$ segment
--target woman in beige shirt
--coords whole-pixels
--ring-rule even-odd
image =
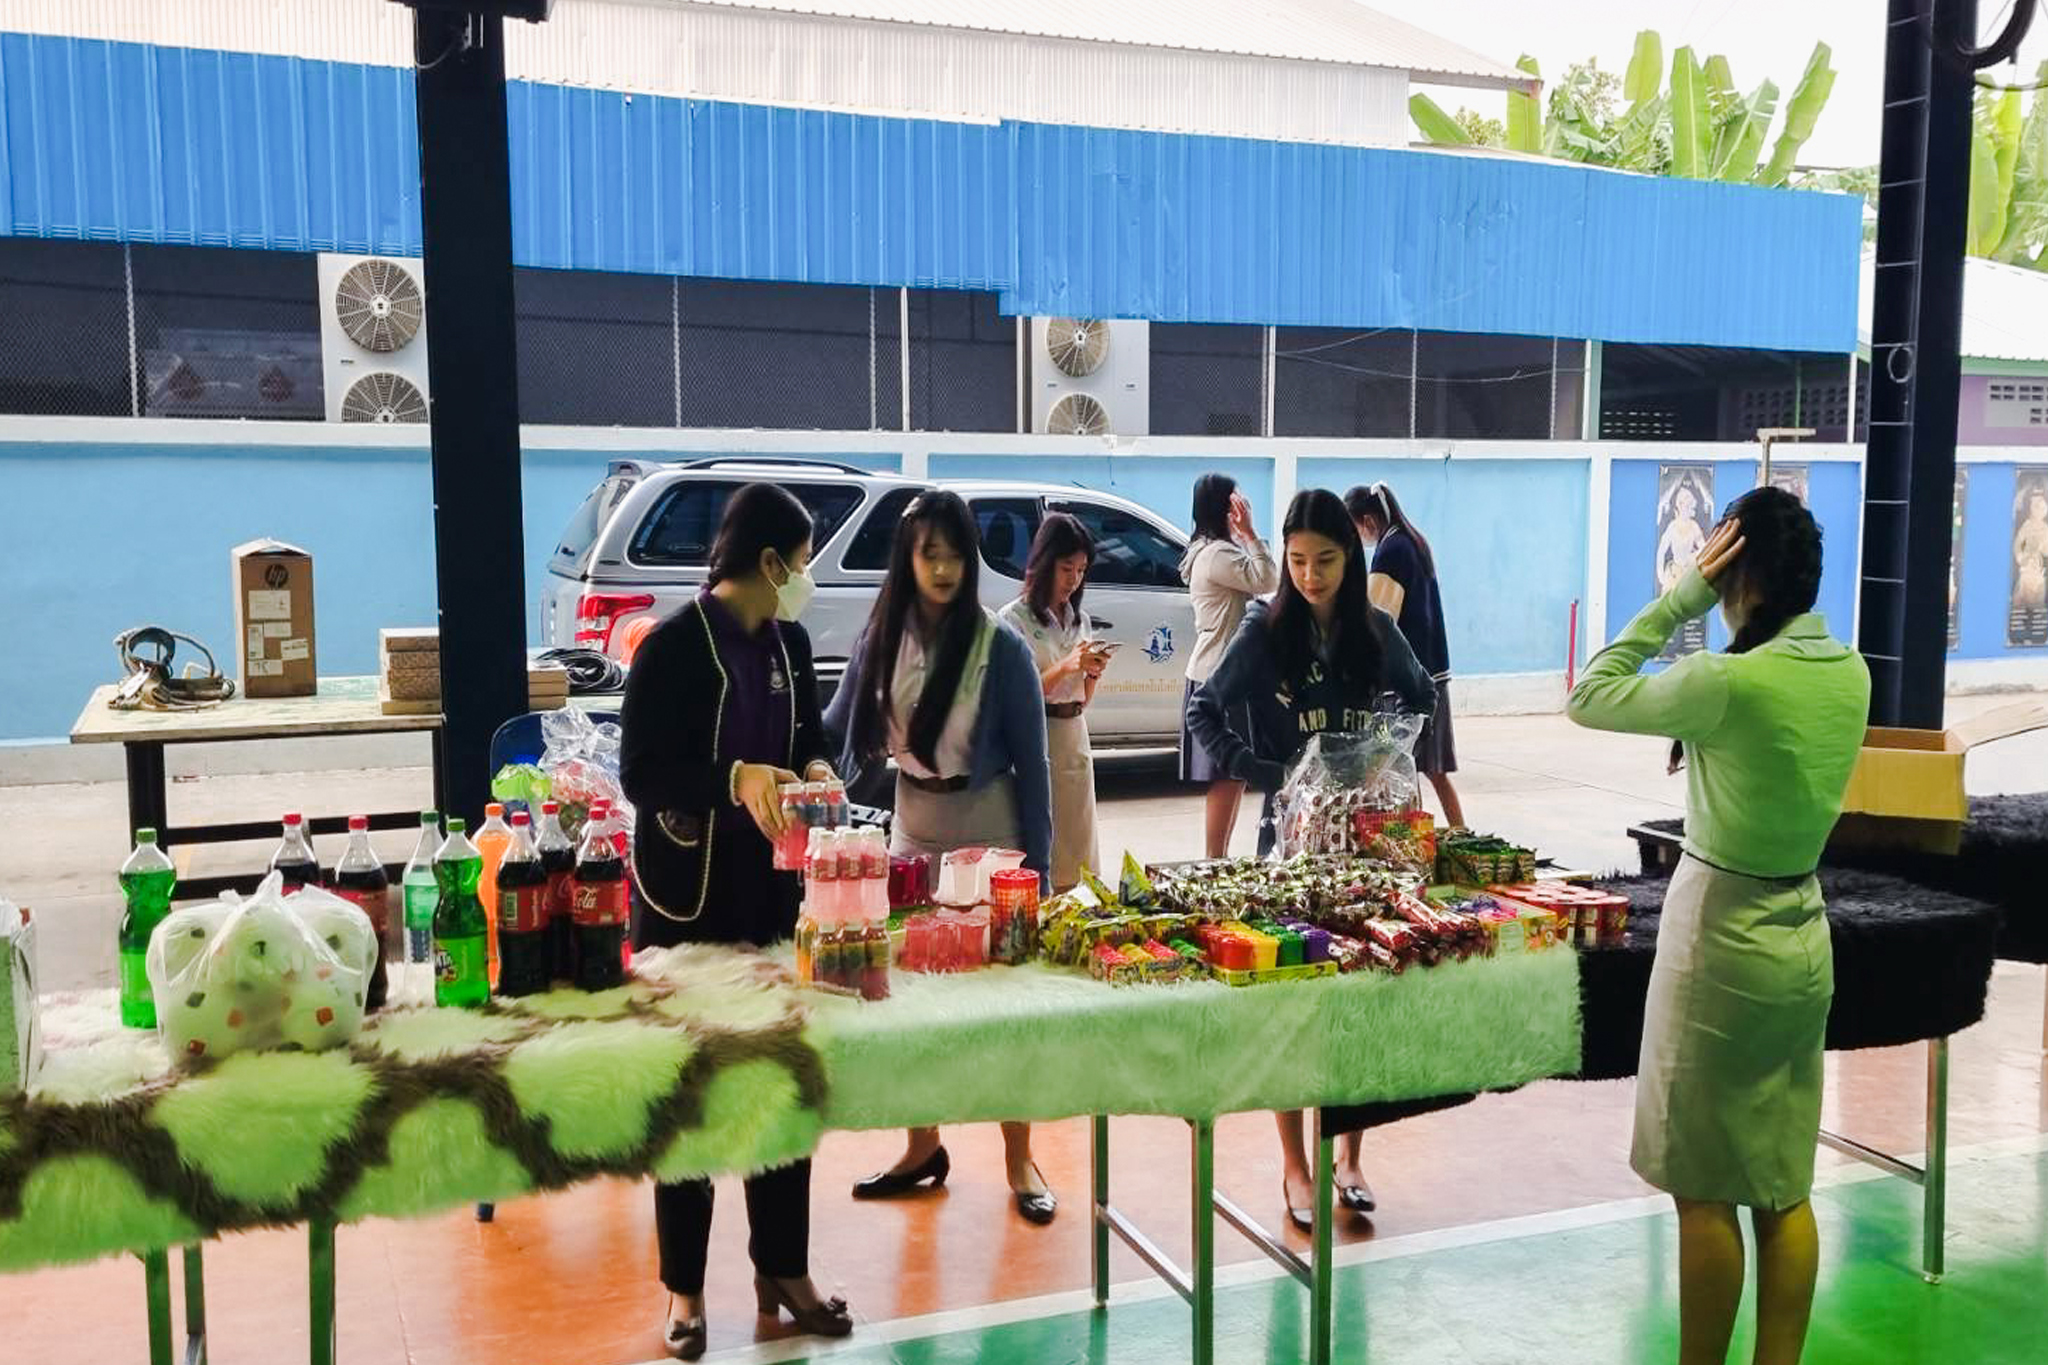
[[[1187,663],[1180,748],[1182,781],[1208,783],[1204,855],[1215,859],[1227,855],[1245,784],[1231,777],[1192,735],[1185,719],[1194,690],[1207,679],[1221,661],[1252,599],[1275,591],[1279,584],[1278,562],[1253,530],[1250,505],[1227,474],[1209,473],[1196,480],[1193,491],[1193,540],[1180,564],[1181,579],[1189,586],[1196,623],[1196,641]],[[1225,719],[1240,738],[1249,738],[1249,720],[1242,707]]]

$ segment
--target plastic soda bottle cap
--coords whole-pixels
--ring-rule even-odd
[[[497,802],[491,802],[486,804],[485,811],[487,817],[501,817],[504,813],[504,808],[502,804]]]
[[[144,827],[136,830],[135,837],[137,844],[153,844],[157,842],[158,835],[156,829]]]
[[[541,803],[541,810],[544,815],[554,815],[559,813],[559,804],[550,800]]]
[[[460,817],[450,817],[447,823],[450,834],[458,834],[466,832],[467,825],[466,820]]]
[[[368,819],[364,816],[351,816],[348,820],[348,830],[352,833],[368,831]]]
[[[303,817],[300,813],[292,812],[294,813],[286,813],[283,817],[283,824],[288,827],[301,825]]]
[[[525,811],[516,812],[510,817],[510,821],[513,826],[530,825],[530,817]]]

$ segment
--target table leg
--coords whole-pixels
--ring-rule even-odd
[[[1109,1119],[1107,1115],[1092,1116],[1091,1143],[1093,1274],[1095,1302],[1098,1308],[1106,1308],[1110,1289],[1110,1227],[1105,1215],[1109,1205]]]
[[[1215,1324],[1214,1167],[1214,1127],[1212,1119],[1192,1120],[1191,1251],[1192,1255],[1191,1302],[1193,1313],[1193,1336],[1192,1365],[1213,1365]]]
[[[185,1301],[186,1341],[184,1365],[207,1365],[207,1351],[203,1255],[201,1246],[196,1243],[181,1249]]]
[[[1941,1036],[1928,1042],[1926,1133],[1927,1146],[1923,1182],[1923,1277],[1930,1283],[1940,1283],[1945,1272],[1945,1202],[1949,1052],[1949,1038]]]
[[[311,1365],[335,1365],[336,1356],[334,1223],[329,1220],[316,1218],[308,1226],[308,1291]]]
[[[128,741],[124,746],[130,834],[136,828],[151,828],[163,831],[168,824],[164,744],[159,741]]]
[[[145,1293],[150,1365],[173,1365],[172,1314],[169,1256],[168,1251],[159,1249],[140,1254],[145,1274]]]
[[[1313,1280],[1311,1286],[1310,1365],[1330,1365],[1332,1358],[1334,1309],[1333,1292],[1334,1140],[1324,1129],[1322,1112],[1318,1109],[1313,1111],[1316,1175],[1313,1245]]]

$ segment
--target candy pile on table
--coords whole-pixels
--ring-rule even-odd
[[[1436,840],[1435,879],[1440,884],[1470,887],[1481,887],[1532,882],[1535,878],[1537,857],[1534,850],[1518,846],[1504,839],[1467,830],[1453,830],[1442,833]]]

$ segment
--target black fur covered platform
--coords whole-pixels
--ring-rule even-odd
[[[2048,793],[2031,794],[1971,798],[1960,851],[1956,856],[1908,852],[1829,850],[1825,860],[1832,865],[1898,876],[1918,884],[1984,901],[2005,912],[1996,954],[2003,959],[2048,964]],[[1647,821],[1642,828],[1674,837],[1682,835],[1682,820]]]
[[[1998,909],[1977,900],[1865,871],[1829,868],[1821,872],[1835,956],[1836,992],[1828,1026],[1827,1048],[1841,1050],[1894,1045],[1957,1033],[1982,1018],[2000,917]],[[1611,1079],[1635,1074],[1643,1026],[1647,989],[1667,876],[1648,874],[1599,883],[1630,898],[1632,912],[1626,944],[1581,949],[1581,992],[1584,1026],[1583,1079]]]

